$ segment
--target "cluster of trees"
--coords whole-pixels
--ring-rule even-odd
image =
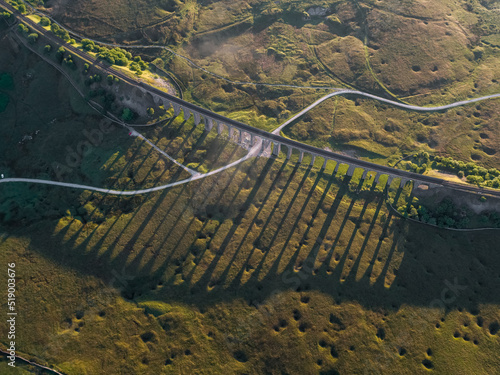
[[[459,229],[467,228],[470,222],[470,213],[457,207],[450,199],[445,199],[439,203],[439,205],[433,210],[420,204],[418,198],[413,198],[412,204],[408,205],[403,204],[397,208],[398,212],[404,216],[427,223],[432,225],[436,225],[440,227],[456,228]]]
[[[81,42],[83,47],[87,51],[97,53],[97,57],[104,60],[108,61],[111,65],[127,66],[132,57],[131,53],[122,49],[117,47],[112,49],[108,49],[107,47],[97,45],[92,41],[84,38]]]
[[[130,62],[130,69],[140,74],[147,69],[147,64],[142,60],[140,56],[133,57],[131,53],[121,48],[117,47],[110,49],[104,46],[97,45],[92,41],[88,39],[83,39],[81,42],[84,49],[87,51],[96,53],[98,58],[104,60],[113,65],[124,66],[128,66]]]
[[[30,30],[27,26],[22,23],[21,22],[18,26],[18,31],[26,37],[31,44],[35,44],[38,39],[39,35],[36,33],[30,33]]]
[[[0,14],[1,18],[8,19],[10,18],[11,14],[11,13],[6,11],[4,12],[0,12]]]
[[[69,55],[63,58],[63,63],[69,67],[73,69],[76,69],[76,65],[74,61],[73,60],[71,55]]]
[[[88,39],[82,39],[81,42],[82,46],[86,51],[93,52],[99,52],[100,50],[100,46],[94,45],[96,44],[92,41]]]
[[[117,83],[119,82],[119,78],[116,77],[112,75],[108,75],[106,79],[107,79],[108,84],[111,85],[116,82]]]
[[[60,63],[64,63],[67,66],[75,70],[77,66],[72,57],[72,55],[66,55],[66,51],[67,52],[65,48],[61,46],[58,49],[55,56]],[[50,53],[52,49],[51,45],[45,45],[44,49],[46,53]]]
[[[412,204],[408,205],[404,204],[397,208],[398,212],[404,216],[429,224],[447,228],[464,229],[470,227],[471,218],[474,214],[468,210],[457,207],[451,199],[446,198],[439,203],[434,210],[421,204],[417,198],[413,198]],[[500,214],[495,212],[484,213],[478,217],[479,223],[483,226],[500,228]],[[392,204],[391,199],[388,203]]]
[[[420,153],[413,155],[412,161],[405,163],[406,170],[407,169],[417,173],[423,173],[430,167],[432,168],[455,173],[460,178],[465,178],[468,183],[486,186],[496,188],[500,188],[500,170],[493,168],[488,169],[480,166],[472,162],[465,163],[465,162],[456,160],[450,157],[433,156],[428,154],[427,152],[420,152]]]
[[[97,74],[94,75],[89,77],[85,80],[85,84],[88,86],[92,85],[91,84],[96,82],[97,83],[102,81],[102,79],[101,75]]]
[[[26,7],[22,0],[10,0],[9,2],[13,7],[17,9],[23,14],[25,14],[27,11]]]
[[[135,56],[133,62],[132,61],[129,68],[131,69],[131,70],[136,72],[136,74],[142,74],[142,70],[143,71],[147,69],[147,63],[146,63],[142,60],[140,56]]]
[[[123,66],[127,66],[132,55],[128,52],[118,48],[109,49],[105,47],[99,47],[100,51],[97,53],[97,57],[108,62],[113,65]]]
[[[58,37],[64,40],[65,42],[73,44],[75,43],[75,40],[70,38],[68,31],[60,27],[56,24],[54,23],[49,27],[51,27],[51,31]]]

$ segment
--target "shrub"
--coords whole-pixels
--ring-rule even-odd
[[[151,107],[150,106],[147,110],[147,114],[151,116],[155,115],[154,114],[154,109]]]
[[[115,48],[111,49],[111,50],[105,47],[100,47],[98,52],[97,57],[106,61],[113,65],[114,64],[121,66],[127,66],[128,64],[127,52],[119,48]],[[96,48],[93,49],[96,50]]]
[[[50,45],[45,45],[44,49],[45,53],[50,53],[52,49],[52,46]]]

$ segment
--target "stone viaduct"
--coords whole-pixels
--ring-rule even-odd
[[[157,106],[162,106],[166,109],[172,106],[175,116],[182,114],[186,121],[193,117],[194,122],[197,126],[203,121],[207,133],[215,129],[221,135],[225,130],[229,135],[230,139],[238,140],[238,143],[248,142],[253,147],[257,141],[261,143],[261,154],[266,151],[276,158],[282,151],[288,160],[292,157],[292,153],[298,154],[298,162],[302,163],[305,155],[310,155],[311,159],[310,164],[314,164],[317,159],[323,159],[323,170],[329,162],[335,162],[334,173],[338,172],[340,166],[347,165],[346,176],[352,176],[357,169],[362,170],[361,180],[365,180],[369,172],[375,172],[374,182],[377,183],[382,175],[388,175],[387,184],[390,185],[395,178],[400,180],[399,186],[403,187],[407,184],[412,184],[412,189],[420,185],[434,186],[443,184],[444,180],[392,168],[361,160],[298,142],[239,122],[220,115],[168,94],[144,83],[139,84],[144,89],[143,93],[152,95]]]

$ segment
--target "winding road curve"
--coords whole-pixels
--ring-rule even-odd
[[[294,116],[282,124],[271,133],[279,135],[282,129],[302,116],[323,102],[333,97],[340,95],[354,95],[367,97],[372,99],[409,110],[425,112],[434,112],[441,111],[490,99],[500,98],[500,94],[493,94],[477,98],[460,101],[445,105],[430,107],[425,107],[401,103],[371,94],[356,90],[344,89],[338,89],[338,91],[328,94],[316,101]]]

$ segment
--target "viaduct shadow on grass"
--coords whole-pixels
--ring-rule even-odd
[[[297,165],[290,166],[285,160],[258,158],[210,178],[150,196],[148,201],[125,217],[117,218],[116,228],[109,231],[95,231],[91,240],[68,243],[59,235],[45,237],[45,243],[57,243],[63,252],[74,254],[76,259],[65,259],[64,264],[104,278],[113,270],[125,270],[136,278],[123,293],[126,298],[146,300],[178,301],[202,307],[219,301],[240,298],[250,301],[266,301],[278,290],[290,289],[302,294],[317,291],[333,296],[337,300],[353,300],[366,306],[396,309],[403,304],[426,306],[440,296],[445,281],[464,277],[471,286],[486,273],[495,285],[500,256],[491,250],[496,248],[495,237],[482,234],[457,233],[430,228],[395,217],[385,206],[386,191],[379,193],[373,181],[368,190],[361,189],[363,182],[334,176]],[[455,303],[471,309],[481,303],[496,303],[499,296],[471,287]],[[58,254],[40,246],[40,251],[55,261],[60,261]],[[198,251],[193,248],[208,230],[210,237]],[[475,263],[484,264],[486,271],[476,274]],[[403,190],[398,188],[393,199],[398,202]],[[424,240],[430,236],[437,242],[430,244]],[[214,227],[210,220],[218,220]]]

